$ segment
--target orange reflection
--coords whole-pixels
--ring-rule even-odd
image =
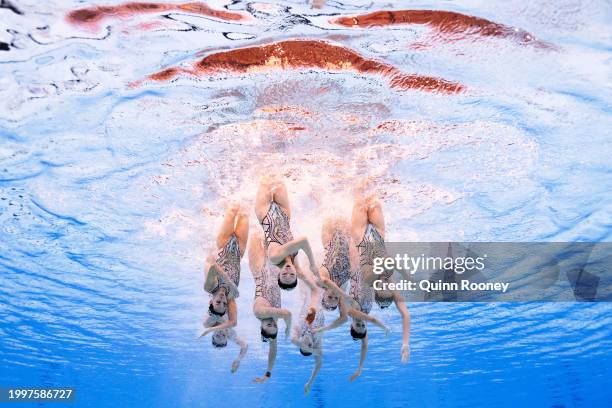
[[[434,77],[412,74],[404,74],[398,69],[388,64],[372,59],[366,58],[351,49],[319,40],[288,40],[259,46],[243,48],[215,53],[205,57],[193,65],[193,69],[170,68],[148,76],[148,80],[163,81],[171,79],[181,73],[185,73],[196,76],[213,75],[219,73],[248,73],[264,71],[275,69],[297,69],[314,68],[330,71],[351,71],[369,74],[379,74],[388,79],[392,87],[402,89],[416,89],[435,92],[450,93],[457,93],[464,90],[463,85]]]
[[[150,13],[157,13],[171,11],[182,11],[190,13],[203,15],[229,21],[239,21],[247,18],[243,15],[238,13],[214,9],[203,3],[198,2],[181,4],[167,3],[131,2],[113,6],[98,6],[78,9],[70,12],[67,16],[67,20],[74,25],[93,26],[105,19],[110,18],[124,18],[136,15]]]
[[[444,34],[459,35],[458,40],[471,35],[477,35],[495,37],[511,38],[522,43],[531,43],[538,46],[549,47],[546,43],[539,41],[532,35],[522,30],[497,23],[481,18],[450,11],[434,10],[391,10],[389,11],[378,11],[361,15],[340,17],[332,20],[331,23],[347,27],[353,27],[368,28],[380,26],[409,24],[426,25],[431,27]]]

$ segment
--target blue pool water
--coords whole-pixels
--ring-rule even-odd
[[[350,211],[350,187],[364,175],[374,180],[382,199],[390,241],[610,241],[612,237],[612,179],[610,130],[612,126],[610,3],[605,1],[532,1],[360,2],[342,0],[312,10],[305,1],[235,2],[229,8],[252,16],[248,21],[228,21],[177,11],[105,20],[98,28],[68,24],[65,14],[88,3],[73,1],[13,1],[19,12],[0,8],[0,71],[0,386],[75,386],[78,406],[232,406],[612,407],[612,305],[604,303],[412,304],[411,363],[400,365],[401,323],[396,311],[372,311],[393,328],[389,340],[372,328],[369,353],[362,376],[352,384],[347,380],[357,366],[359,346],[350,339],[347,326],[325,335],[323,367],[308,398],[302,393],[313,363],[282,338],[273,377],[266,385],[251,382],[265,371],[267,346],[259,341],[259,325],[251,311],[253,284],[245,259],[240,287],[238,333],[250,346],[238,373],[229,373],[236,347],[215,351],[208,340],[195,340],[209,300],[202,290],[204,261],[227,202],[235,199],[251,207],[259,176],[274,169],[287,177],[293,208],[294,233],[309,235],[320,258],[322,249],[318,238],[323,214]],[[307,69],[194,78],[128,85],[169,66],[187,66],[209,52],[294,38],[329,40],[410,73],[432,75],[462,83],[468,91],[457,96],[392,89],[381,76]],[[505,38],[483,38],[475,34],[449,42],[422,25],[348,29],[329,24],[330,17],[390,8],[444,9],[477,16],[527,31],[553,46],[545,49]],[[283,304],[296,311],[300,308],[299,291],[283,294]],[[219,10],[230,2],[216,1],[208,4]]]

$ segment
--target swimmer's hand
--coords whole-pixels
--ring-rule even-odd
[[[353,375],[349,378],[349,381],[353,381],[361,375],[361,369],[357,369]]]
[[[262,383],[266,382],[270,377],[268,377],[264,375],[265,376],[260,377],[256,377],[253,381],[253,382]]]
[[[408,363],[410,355],[410,348],[409,344],[403,344],[401,348],[401,362],[404,364]]]
[[[387,326],[384,326],[385,339],[386,338],[388,338],[391,331]]]
[[[307,396],[309,394],[312,384],[310,381],[309,382],[305,384],[304,389],[304,395]]]
[[[312,328],[311,331],[313,334],[322,333],[326,331],[326,327],[315,327],[317,328]]]
[[[291,313],[290,311],[286,309],[282,309],[281,315],[285,322],[285,335],[287,339],[290,335],[291,323]]]
[[[306,322],[310,325],[312,324],[315,318],[316,314],[316,310],[314,307],[310,307],[307,314],[305,318]]]
[[[231,373],[235,373],[238,369],[240,364],[240,359],[237,359],[233,361],[231,369]]]
[[[198,337],[198,339],[199,339],[206,336],[208,334],[212,331],[214,331],[210,328],[208,329],[207,329],[203,331],[202,332]]]

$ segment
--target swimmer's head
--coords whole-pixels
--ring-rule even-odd
[[[222,348],[227,346],[227,335],[225,331],[226,330],[221,330],[214,332],[212,336],[212,345],[216,348]]]
[[[351,324],[350,329],[350,333],[354,341],[355,340],[359,340],[365,338],[367,334],[367,328],[365,320],[357,318],[354,318]]]
[[[299,350],[302,355],[307,357],[312,355],[313,353],[309,351],[305,350],[307,349],[300,348]]]
[[[276,339],[278,333],[278,329],[277,324],[275,320],[271,318],[261,319],[261,337],[263,342],[267,342],[270,340]]]
[[[389,307],[393,302],[393,292],[389,290],[376,290],[374,296],[375,300],[378,305],[382,309]]]
[[[278,284],[281,289],[287,290],[291,290],[297,286],[297,272],[295,267],[294,260],[295,255],[291,255],[284,258],[277,266],[279,269],[278,280]]]
[[[300,353],[304,356],[309,356],[313,354],[315,342],[314,336],[312,333],[308,332],[301,337],[300,342],[301,346],[300,347]]]
[[[340,300],[338,295],[331,289],[326,289],[323,294],[321,301],[322,306],[326,309],[326,310],[331,311],[335,310],[338,306]]]
[[[222,316],[226,313],[227,309],[228,301],[225,289],[224,288],[220,288],[214,292],[210,301],[209,308],[209,314],[212,315]]]

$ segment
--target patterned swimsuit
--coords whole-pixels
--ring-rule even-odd
[[[325,258],[322,266],[328,270],[331,279],[338,287],[342,287],[350,278],[349,237],[340,230],[335,230],[332,238],[325,247]]]
[[[360,259],[360,266],[363,267],[367,265],[372,266],[374,258],[385,258],[387,255],[384,240],[380,234],[372,224],[368,222],[362,241],[357,246]],[[380,276],[381,279],[389,279],[393,274],[393,270],[385,270]]]
[[[219,252],[217,256],[216,262],[225,272],[234,284],[238,287],[240,279],[240,249],[236,235],[232,235],[224,247]],[[230,293],[230,288],[228,284],[223,278],[219,276],[217,282],[216,286],[211,293],[215,293],[220,287],[225,287],[227,292]],[[230,294],[235,297],[235,292]]]
[[[293,238],[290,228],[289,217],[276,202],[272,201],[269,210],[261,222],[262,227],[264,232],[264,236],[266,248],[273,242],[282,245],[294,239]]]
[[[255,278],[255,299],[260,298],[267,300],[272,307],[279,308],[281,307],[281,299],[280,288],[277,282],[277,269],[270,266],[270,261],[266,259],[261,271]]]
[[[353,300],[359,304],[361,312],[368,314],[370,313],[374,296],[374,290],[372,286],[363,286],[363,273],[360,267],[351,276],[350,282],[351,280],[350,294]]]
[[[296,329],[298,339],[303,339],[306,335],[312,336],[313,340],[313,348],[318,348],[321,344],[321,336],[317,334],[312,333],[312,329],[324,327],[324,315],[323,311],[318,310],[311,325],[308,324],[305,319],[308,313],[308,303],[302,309],[300,313],[299,322],[300,322]]]

